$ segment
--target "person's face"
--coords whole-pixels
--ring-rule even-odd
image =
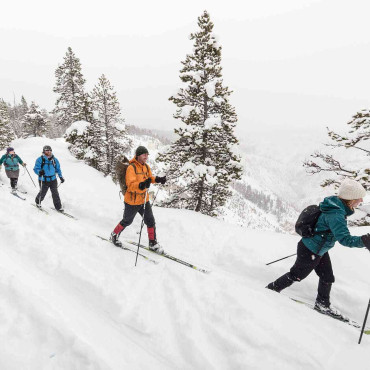
[[[45,150],[44,153],[46,156],[51,156],[52,152],[51,150]]]
[[[14,149],[13,151],[10,151],[9,153],[10,155],[14,155],[15,153]]]
[[[352,208],[356,208],[359,204],[363,202],[363,198],[359,198],[359,199],[352,200],[351,202]]]
[[[140,162],[138,163],[145,164],[147,160],[149,155],[148,153],[144,153],[137,157],[137,160]]]

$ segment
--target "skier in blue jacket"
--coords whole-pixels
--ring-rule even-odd
[[[15,193],[17,189],[17,184],[19,176],[19,164],[25,167],[26,165],[19,156],[15,153],[14,148],[10,147],[8,147],[6,153],[1,157],[0,162],[0,171],[3,163],[4,165],[6,174],[10,181],[12,192]]]
[[[315,231],[316,235],[312,237],[304,237],[299,241],[297,249],[297,258],[290,271],[268,285],[266,288],[279,292],[290,286],[295,282],[304,280],[314,269],[319,278],[318,291],[315,306],[316,310],[334,317],[341,318],[342,316],[339,311],[330,306],[330,293],[332,285],[335,281],[330,258],[328,251],[333,248],[336,241],[345,247],[356,248],[362,248],[366,247],[370,252],[370,234],[359,236],[352,236],[349,231],[347,225],[347,217],[353,214],[355,208],[364,200],[362,199],[366,194],[366,190],[357,182],[353,180],[345,179],[339,188],[338,196],[331,196],[326,198],[320,204],[321,213],[315,227]]]
[[[49,145],[44,146],[42,155],[37,159],[34,167],[34,171],[39,177],[40,188],[41,187],[40,191],[36,197],[35,201],[37,206],[41,208],[41,203],[44,199],[49,188],[50,188],[55,209],[59,211],[63,211],[59,195],[58,188],[58,182],[56,176],[57,173],[62,183],[65,181],[62,175],[60,164],[57,158],[56,159],[52,153],[52,149]]]

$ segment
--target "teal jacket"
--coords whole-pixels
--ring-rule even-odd
[[[5,170],[10,171],[15,171],[19,170],[19,164],[23,164],[23,162],[20,157],[16,154],[12,155],[8,154],[4,154],[1,158],[0,160],[0,164],[1,166],[4,162]]]
[[[326,230],[330,230],[330,233],[319,234],[309,238],[302,238],[304,245],[314,253],[322,256],[332,248],[333,248],[336,241],[337,241],[344,246],[349,247],[355,247],[360,248],[365,247],[360,236],[351,236],[347,226],[347,216],[351,215],[355,212],[348,207],[336,196],[331,196],[324,199],[324,201],[320,203],[320,209],[322,212],[315,227],[315,232],[321,232]]]

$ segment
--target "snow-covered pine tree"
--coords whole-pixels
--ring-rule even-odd
[[[41,110],[37,104],[33,101],[32,101],[27,113],[24,116],[23,124],[24,130],[24,137],[34,137],[41,136],[45,135],[49,127],[47,118],[43,115]]]
[[[101,171],[106,175],[110,174],[114,175],[115,162],[118,155],[129,150],[130,144],[129,140],[127,139],[118,99],[113,87],[104,74],[99,79],[98,84],[94,87],[91,98],[92,102],[92,108],[94,112],[92,149],[98,154],[97,169]]]
[[[56,84],[53,91],[58,94],[56,105],[53,111],[55,115],[57,124],[58,124],[65,128],[69,127],[73,122],[86,119],[86,106],[88,105],[86,102],[86,96],[84,89],[85,80],[82,74],[80,60],[75,55],[71,48],[69,47],[64,58],[64,63],[58,66],[55,73],[56,79]]]
[[[13,130],[10,124],[10,119],[9,115],[8,106],[3,99],[0,99],[0,150],[2,150],[9,146],[10,142],[15,139],[15,135]]]
[[[165,163],[168,167],[168,186],[171,196],[163,205],[174,207],[182,207],[213,216],[217,215],[219,207],[223,206],[230,195],[229,185],[232,181],[240,178],[242,170],[239,157],[235,152],[235,146],[239,143],[233,132],[237,119],[234,107],[229,102],[230,90],[223,85],[221,61],[221,47],[212,31],[214,26],[208,13],[205,11],[198,19],[199,31],[190,35],[190,39],[194,41],[193,53],[187,55],[180,73],[180,78],[185,85],[169,100],[174,102],[178,108],[173,117],[181,121],[180,127],[174,130],[178,137],[165,153],[160,154],[157,159]]]
[[[370,145],[370,110],[364,109],[355,114],[347,124],[349,126],[348,133],[344,135],[339,134],[329,129],[328,134],[331,142],[325,146],[332,148],[333,154],[317,152],[311,155],[314,160],[306,160],[303,164],[309,174],[315,174],[323,172],[328,173],[329,177],[324,180],[321,184],[322,187],[332,186],[336,189],[345,178],[349,178],[358,181],[368,190],[370,189],[370,169],[369,165]],[[361,226],[370,225],[370,217],[367,216],[362,219],[351,222],[353,224]],[[347,151],[356,151],[356,157]],[[355,157],[355,161],[350,159]]]
[[[81,160],[85,160],[90,166],[91,164],[90,159],[92,159],[92,154],[90,149],[92,140],[91,131],[91,123],[84,121],[78,121],[73,123],[66,131],[64,137],[69,144],[70,142],[69,150],[77,159]]]
[[[22,94],[21,101],[21,102],[19,106],[20,115],[23,116],[28,112],[28,105],[26,100]]]

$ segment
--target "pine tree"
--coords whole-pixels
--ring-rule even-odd
[[[178,138],[165,153],[159,155],[158,160],[167,164],[169,168],[168,176],[169,178],[168,187],[171,193],[170,199],[166,201],[165,205],[175,207],[183,207],[212,216],[217,215],[219,207],[223,206],[230,195],[229,185],[232,181],[240,178],[241,173],[240,158],[234,151],[235,147],[238,143],[233,131],[237,120],[237,116],[228,99],[231,93],[229,89],[223,86],[221,59],[221,48],[212,32],[214,26],[210,19],[209,15],[206,11],[198,19],[199,31],[190,35],[190,39],[194,41],[194,49],[192,54],[187,55],[180,73],[180,78],[184,85],[171,99],[178,108],[173,117],[181,121],[180,127],[174,130]]]
[[[92,149],[97,156],[97,169],[101,171],[106,175],[111,173],[114,175],[115,162],[118,155],[128,150],[130,146],[129,140],[127,139],[119,104],[116,94],[113,87],[103,73],[99,79],[98,84],[94,87],[92,95],[92,106],[94,113],[94,121],[92,126],[93,132]]]
[[[321,187],[331,187],[338,188],[340,184],[344,179],[349,178],[358,181],[368,190],[370,189],[370,168],[368,164],[368,159],[370,152],[367,142],[370,138],[370,110],[366,109],[356,113],[348,123],[349,129],[347,135],[342,135],[328,129],[328,135],[331,142],[325,146],[332,148],[333,154],[318,152],[313,153],[311,156],[314,160],[306,160],[303,164],[309,174],[326,173],[331,176],[327,178],[321,183]],[[370,216],[363,219],[354,221],[353,224],[361,226],[366,225],[370,225]],[[355,150],[358,154],[355,161],[351,162],[348,150]]]
[[[41,136],[45,135],[49,127],[47,118],[43,114],[39,107],[36,103],[32,101],[28,111],[24,116],[24,137],[34,137]]]
[[[21,102],[19,106],[20,115],[23,117],[28,111],[28,105],[26,100],[22,94],[21,101]]]
[[[90,148],[91,148],[92,139],[91,130],[91,123],[84,121],[77,121],[70,126],[66,131],[64,137],[67,142],[71,144],[69,148],[71,152],[76,158],[80,160],[84,160],[90,165],[93,158]]]
[[[86,119],[87,114],[86,110],[88,105],[86,101],[87,96],[84,90],[85,80],[82,74],[80,60],[75,55],[70,47],[69,47],[64,58],[64,63],[57,68],[55,73],[56,79],[56,84],[53,90],[58,96],[53,112],[56,116],[56,122],[65,128],[70,126],[73,122]]]
[[[9,146],[9,145],[13,139],[14,141],[15,135],[13,129],[11,128],[10,121],[8,106],[3,99],[0,99],[0,150],[4,149]]]

